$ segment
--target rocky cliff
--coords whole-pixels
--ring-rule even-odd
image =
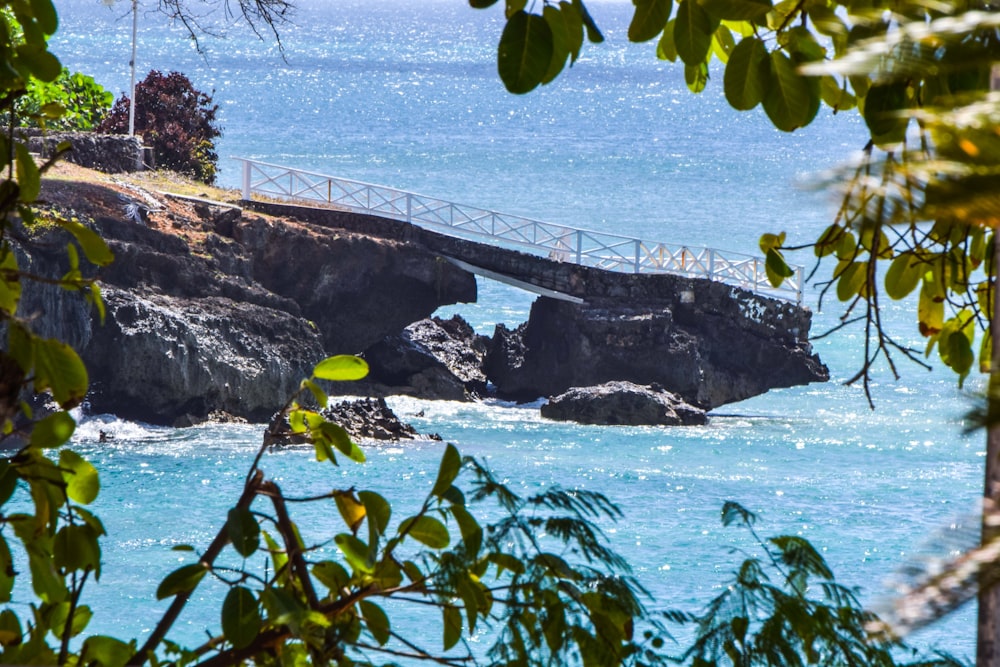
[[[826,370],[808,346],[810,314],[803,308],[717,283],[668,275],[646,276],[609,273],[447,237],[395,221],[338,211],[304,209],[255,203],[262,213],[196,197],[167,197],[137,176],[123,182],[66,164],[44,184],[39,223],[24,229],[19,242],[22,268],[38,276],[57,277],[66,273],[66,234],[47,222],[55,216],[75,218],[97,230],[110,244],[116,260],[99,274],[107,314],[103,322],[78,294],[30,281],[22,299],[21,313],[33,318],[39,333],[67,341],[80,351],[91,375],[90,409],[156,423],[192,423],[216,411],[263,422],[283,403],[316,362],[332,353],[363,353],[371,361],[372,375],[366,384],[331,388],[331,393],[410,393],[429,398],[466,399],[494,392],[505,398],[530,399],[617,380],[662,387],[703,410],[777,388],[827,379]],[[584,300],[581,305],[544,297],[535,302],[529,320],[512,332],[501,325],[492,340],[477,335],[461,319],[425,321],[440,305],[476,301],[475,278],[446,259],[460,256],[490,270],[513,272]]]
[[[251,419],[265,420],[281,405],[320,359],[333,353],[357,353],[429,315],[441,305],[476,300],[475,278],[416,245],[314,226],[287,219],[245,214],[238,208],[175,199],[87,174],[87,181],[50,179],[44,184],[42,216],[72,216],[93,226],[108,241],[116,260],[99,274],[106,306],[104,324],[78,294],[30,282],[22,300],[21,313],[35,316],[39,333],[67,341],[80,351],[91,377],[90,408],[144,421],[168,424],[220,410]],[[66,270],[65,235],[51,226],[32,227],[23,241],[22,267],[42,276],[61,276]]]

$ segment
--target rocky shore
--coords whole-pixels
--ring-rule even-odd
[[[72,217],[96,229],[109,243],[116,260],[98,274],[106,309],[105,321],[75,293],[31,282],[22,297],[21,313],[33,315],[40,334],[65,340],[79,350],[91,374],[90,410],[158,424],[194,423],[217,411],[265,422],[321,358],[335,353],[363,354],[372,368],[367,381],[329,388],[332,394],[409,394],[431,399],[470,400],[491,395],[523,401],[552,396],[574,389],[623,380],[672,394],[698,412],[780,387],[828,379],[826,369],[808,347],[809,311],[716,283],[658,275],[654,291],[640,292],[636,278],[593,275],[578,267],[565,275],[573,285],[590,283],[594,295],[582,305],[539,296],[527,322],[512,330],[500,325],[492,337],[478,335],[460,318],[429,318],[439,306],[477,300],[475,277],[445,259],[431,234],[395,222],[335,212],[330,215],[349,221],[340,226],[310,219],[250,212],[230,202],[167,196],[151,185],[104,176],[68,165],[44,182],[42,215]],[[22,268],[41,276],[59,276],[66,272],[65,235],[52,225],[27,229],[19,242]],[[616,423],[621,407],[602,423]]]

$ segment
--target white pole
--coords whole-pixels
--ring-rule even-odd
[[[132,0],[132,10],[133,18],[130,69],[130,100],[129,123],[129,137],[135,136],[135,115],[136,101],[135,97],[136,81],[136,64],[137,32],[138,16],[137,12],[138,4],[138,0]]]

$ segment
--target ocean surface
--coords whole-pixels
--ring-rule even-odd
[[[522,97],[505,93],[495,71],[495,51],[502,24],[499,7],[479,12],[460,0],[302,2],[293,24],[281,28],[282,48],[214,15],[202,17],[218,36],[202,36],[200,54],[184,29],[152,11],[152,0],[141,1],[137,69],[179,70],[215,97],[224,134],[218,143],[221,185],[237,186],[239,156],[382,184],[532,218],[676,243],[754,254],[760,233],[786,231],[792,241],[810,242],[831,221],[832,195],[815,187],[819,174],[849,158],[865,141],[856,116],[822,111],[814,125],[789,135],[773,129],[762,112],[736,113],[722,99],[720,71],[702,96],[688,93],[680,66],[655,60],[655,44],[628,45],[625,35],[631,2],[588,2],[608,41],[586,46],[580,60],[553,84]],[[889,595],[884,583],[903,562],[948,543],[939,532],[975,513],[982,480],[982,435],[961,436],[962,416],[972,401],[947,372],[902,363],[898,382],[881,366],[872,388],[877,410],[870,410],[860,388],[842,385],[860,366],[863,332],[848,329],[814,343],[834,378],[830,383],[779,391],[719,409],[707,427],[633,428],[567,425],[540,419],[537,404],[427,402],[401,397],[389,401],[401,416],[484,460],[525,494],[555,484],[604,492],[623,508],[625,520],[604,526],[613,547],[626,555],[651,596],[650,607],[696,610],[718,592],[742,556],[733,549],[755,550],[744,531],[719,525],[719,508],[732,499],[761,514],[761,535],[800,534],[820,547],[842,583],[861,587],[863,599],[877,605]],[[96,509],[108,528],[103,579],[88,592],[96,614],[90,630],[139,637],[150,630],[164,605],[153,598],[158,580],[187,560],[177,544],[207,545],[234,502],[261,435],[261,426],[208,425],[175,431],[98,416],[83,419],[74,445],[100,467],[103,487]],[[381,491],[401,508],[418,502],[432,485],[443,446],[431,441],[366,447],[370,462],[336,469],[313,462],[308,450],[292,449],[267,455],[262,466],[289,494],[304,495],[352,485]],[[127,1],[107,7],[93,0],[56,0],[62,22],[53,49],[71,69],[89,73],[116,95],[127,89],[131,25]],[[526,318],[532,295],[481,280],[479,303],[450,307],[486,334],[500,321],[514,326]],[[973,655],[976,614],[968,608],[912,637],[914,645]],[[215,613],[196,606],[182,617],[173,638],[194,645],[218,622]],[[886,319],[895,335],[919,347],[913,304],[889,304]],[[309,535],[332,535],[340,521],[332,506],[310,510],[299,520]],[[832,298],[814,316],[814,335],[837,324],[841,306]],[[805,301],[817,311],[817,289],[808,288]],[[110,443],[97,442],[101,429],[115,436]]]

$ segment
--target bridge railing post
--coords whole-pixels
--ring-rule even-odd
[[[242,160],[242,198],[247,201],[251,200],[252,190],[252,164],[246,160]]]
[[[578,265],[582,265],[583,234],[582,230],[577,230],[576,234],[577,240],[576,258],[576,262]]]
[[[406,197],[406,221],[412,224],[413,220],[412,215],[412,194],[407,192]]]
[[[640,273],[641,269],[640,263],[641,259],[641,242],[638,238],[635,242],[634,273]]]

